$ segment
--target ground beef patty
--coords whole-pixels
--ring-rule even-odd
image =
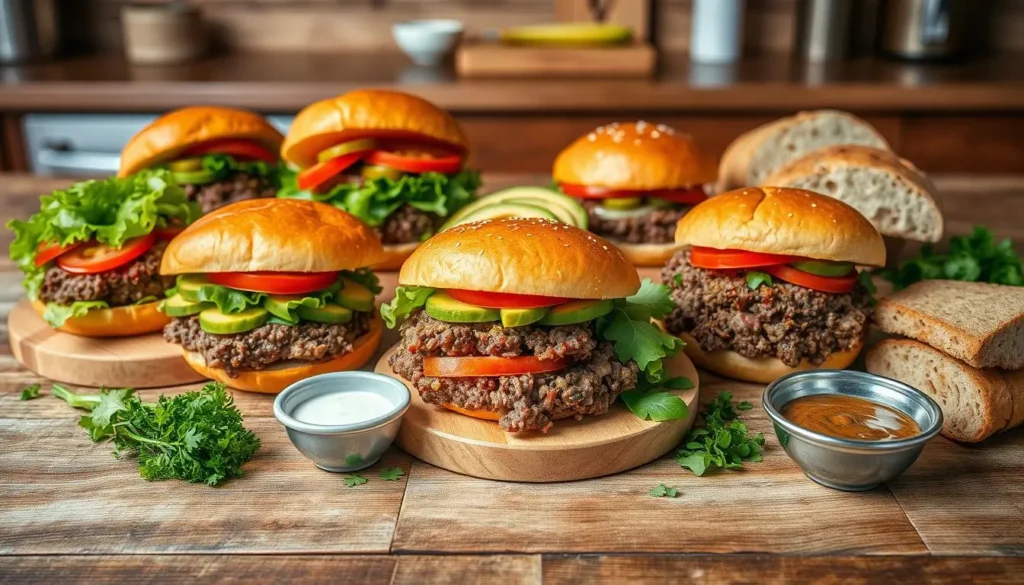
[[[38,298],[45,303],[55,303],[61,305],[69,305],[77,301],[106,301],[111,307],[130,305],[150,296],[163,299],[165,290],[173,285],[174,277],[160,277],[159,269],[166,242],[157,242],[152,248],[135,260],[117,269],[95,274],[73,274],[65,271],[56,265],[52,265],[46,270]]]
[[[375,229],[383,244],[399,244],[419,242],[432,233],[434,229],[437,216],[417,209],[409,205],[403,205],[387,217],[383,225]]]
[[[164,329],[164,337],[168,342],[180,344],[188,351],[201,354],[208,366],[225,370],[229,376],[236,377],[243,371],[260,370],[278,362],[292,360],[311,362],[326,361],[352,350],[354,340],[369,332],[370,313],[357,313],[349,324],[341,325],[330,325],[304,322],[294,326],[275,324],[268,324],[245,333],[235,334],[212,334],[202,330],[196,316],[173,319]]]
[[[665,244],[674,243],[674,236],[677,223],[690,208],[685,206],[675,206],[667,208],[657,208],[650,213],[640,216],[613,220],[604,218],[595,211],[601,202],[592,200],[580,201],[588,211],[589,229],[598,235],[623,242],[638,244],[642,243]]]
[[[487,410],[500,413],[499,425],[504,430],[512,432],[528,430],[547,431],[555,419],[604,414],[623,391],[635,388],[639,369],[634,362],[622,363],[616,360],[612,343],[595,340],[591,326],[533,327],[506,328],[496,324],[449,324],[434,319],[420,311],[402,325],[400,346],[388,361],[395,372],[411,382],[425,402],[442,405],[451,404],[472,410]],[[535,355],[544,359],[568,358],[575,362],[566,369],[545,374],[493,377],[437,378],[423,376],[423,358],[427,356],[469,356],[473,355],[511,357],[522,355]]]
[[[201,185],[184,185],[186,196],[199,204],[204,214],[208,213],[230,203],[256,198],[266,198],[275,197],[278,189],[267,179],[245,173],[237,173],[224,180]]]
[[[678,307],[665,322],[671,332],[689,332],[705,351],[731,350],[750,358],[776,357],[789,367],[797,367],[804,358],[814,365],[822,364],[833,352],[850,349],[861,341],[872,310],[867,292],[858,284],[851,294],[832,294],[820,292],[776,280],[774,285],[749,289],[742,271],[712,271],[693,267],[689,263],[689,251],[679,251],[662,270],[663,282],[672,288],[672,297]]]

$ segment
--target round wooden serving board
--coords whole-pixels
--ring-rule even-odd
[[[505,433],[495,422],[476,419],[423,402],[416,390],[407,383],[412,395],[411,405],[404,418],[397,440],[402,449],[414,456],[433,465],[462,474],[489,479],[523,482],[554,482],[587,479],[616,473],[642,465],[660,457],[678,445],[696,417],[698,406],[698,373],[686,355],[681,354],[664,364],[670,376],[685,376],[694,382],[694,388],[676,392],[687,404],[690,413],[686,419],[658,423],[640,420],[618,401],[606,415],[585,417],[580,421],[569,419],[556,421],[549,432]],[[375,372],[406,381],[392,371],[387,360],[396,349],[391,347],[378,362]]]
[[[20,364],[39,375],[60,382],[88,386],[147,388],[171,386],[196,382],[206,379],[183,360],[181,347],[166,342],[159,332],[141,336],[118,338],[94,338],[78,336],[54,330],[41,319],[25,298],[15,305],[8,319],[8,326],[11,351]]]

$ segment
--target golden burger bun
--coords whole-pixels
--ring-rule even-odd
[[[595,187],[628,190],[648,190],[695,187],[713,180],[713,170],[709,170],[690,136],[678,133],[670,127],[638,121],[605,125],[578,139],[559,154],[554,163],[553,174],[555,182]]]
[[[121,337],[141,335],[159,331],[170,322],[170,318],[158,310],[159,301],[148,303],[103,309],[90,310],[85,315],[68,318],[57,330],[71,334],[89,337]],[[31,304],[36,312],[42,317],[47,305],[39,300],[33,300]]]
[[[335,145],[365,137],[411,138],[445,146],[465,155],[469,149],[467,138],[454,118],[448,113],[422,98],[401,92],[389,90],[368,89],[355,91],[311,104],[298,113],[290,128],[281,150],[282,159],[303,168],[315,165],[320,152]]]
[[[675,238],[677,245],[706,247],[795,256],[884,267],[886,258],[885,244],[877,229],[854,208],[836,199],[803,189],[771,187],[749,187],[735,190],[710,198],[691,209],[678,223]]]
[[[253,142],[276,154],[285,138],[261,115],[249,111],[215,106],[195,106],[172,111],[158,118],[131,138],[121,153],[118,177],[125,177],[156,164],[176,159],[184,150],[213,140],[236,139]]]
[[[243,201],[228,205],[203,216],[171,241],[164,252],[161,267],[161,274],[274,271],[297,272],[330,272],[356,269],[377,264],[384,256],[380,240],[372,230],[357,218],[330,205],[306,200],[262,198]]]
[[[403,265],[399,275],[399,284],[420,286],[585,299],[606,299],[630,296],[639,289],[640,282],[634,266],[615,246],[588,232],[553,220],[541,219],[501,219],[462,224],[437,234],[419,247]]]
[[[297,381],[319,374],[341,371],[357,370],[365,365],[378,349],[382,333],[382,320],[378,312],[374,309],[370,323],[370,332],[353,340],[353,350],[328,361],[315,363],[296,361],[281,362],[263,370],[242,371],[238,377],[231,377],[222,369],[207,366],[201,354],[184,351],[184,359],[194,370],[210,379],[221,382],[234,389],[264,393],[278,393]]]

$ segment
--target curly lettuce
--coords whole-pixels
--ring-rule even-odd
[[[223,154],[206,154],[201,158],[202,170],[211,173],[215,182],[225,180],[238,173],[242,173],[264,179],[276,188],[280,188],[280,180],[281,166],[260,160],[241,161],[229,155]]]
[[[10,247],[10,255],[25,275],[23,283],[29,297],[33,299],[37,298],[46,267],[35,266],[36,252],[41,244],[57,244],[62,246],[77,242],[92,240],[114,247],[119,247],[128,239],[149,234],[154,228],[167,226],[173,220],[187,225],[200,216],[199,206],[186,198],[184,190],[173,182],[169,170],[143,170],[132,177],[79,182],[64,190],[59,190],[40,198],[40,210],[26,221],[12,220],[6,224],[16,235]]]
[[[390,214],[406,203],[416,209],[443,217],[447,217],[473,200],[480,183],[479,173],[467,169],[451,176],[433,172],[418,174],[406,174],[397,179],[383,177],[367,180],[361,183],[342,183],[324,193],[316,193],[298,188],[295,171],[285,170],[281,175],[281,186],[277,197],[312,200],[329,203],[356,216],[372,227],[381,226]]]

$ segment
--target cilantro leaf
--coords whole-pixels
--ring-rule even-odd
[[[51,394],[56,397],[64,401],[70,406],[74,408],[90,411],[100,402],[100,395],[80,395],[73,392],[62,385],[55,383],[51,385]]]
[[[669,487],[662,483],[658,486],[652,489],[648,492],[650,496],[657,497],[668,497],[673,498],[677,497],[678,493],[676,487]]]
[[[390,468],[385,468],[380,471],[380,476],[383,480],[388,481],[397,481],[405,475],[402,469],[398,466]]]
[[[369,481],[364,476],[357,474],[346,474],[344,478],[343,482],[346,487],[354,487],[365,484]]]
[[[394,298],[390,303],[381,306],[381,314],[388,328],[393,328],[399,321],[403,320],[414,311],[424,305],[428,297],[435,292],[435,288],[415,286],[398,286]]]
[[[653,282],[648,277],[642,281],[639,291],[618,304],[631,319],[641,321],[648,321],[652,318],[660,319],[665,317],[677,307],[670,296],[670,288],[663,284]]]
[[[897,268],[881,270],[882,277],[893,283],[895,289],[899,290],[921,280],[940,279],[986,282],[1017,286],[1024,286],[1024,270],[1020,256],[1015,252],[1011,240],[1005,239],[996,243],[992,232],[982,226],[975,226],[970,235],[955,236],[950,240],[948,253],[937,253],[931,244],[923,246],[917,256],[901,263]]]
[[[748,402],[742,402],[734,408],[731,394],[723,391],[714,400],[707,404],[701,414],[704,424],[701,428],[692,429],[684,438],[681,449],[675,454],[678,464],[699,476],[713,469],[736,469],[742,467],[744,461],[758,462],[762,460],[762,451],[765,441],[763,434],[759,433],[750,438],[748,426],[738,419],[735,410],[748,410],[754,407]]]
[[[39,397],[40,387],[42,387],[38,384],[34,384],[29,386],[22,389],[20,396],[20,400],[25,401],[31,400]]]
[[[762,285],[769,286],[773,285],[772,277],[768,274],[760,271],[748,271],[745,276],[748,287],[752,290],[755,290]]]
[[[638,417],[644,420],[650,420],[658,422],[682,419],[688,415],[688,408],[682,399],[666,391],[657,392],[641,393],[635,390],[622,392],[621,398],[628,408]]]
[[[662,359],[680,352],[684,345],[681,339],[665,332],[651,322],[632,319],[625,310],[617,309],[598,320],[597,326],[600,337],[613,343],[617,358],[622,362],[633,360],[649,380],[659,380],[663,371]]]

